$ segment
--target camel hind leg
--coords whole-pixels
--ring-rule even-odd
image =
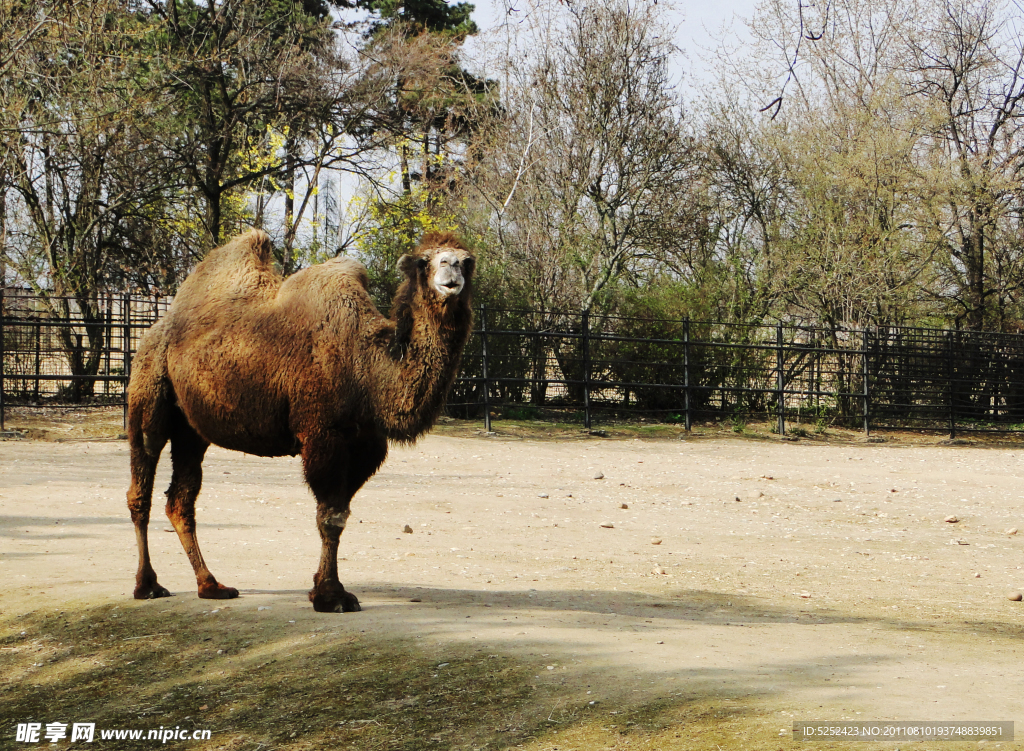
[[[179,413],[173,421],[170,438],[171,445],[172,477],[167,493],[166,513],[176,532],[196,575],[199,597],[206,599],[231,599],[238,596],[238,589],[219,584],[205,563],[197,540],[195,528],[195,502],[202,484],[202,462],[209,444],[186,421]]]
[[[148,530],[155,473],[161,452],[168,439],[166,428],[167,399],[161,398],[159,388],[149,390],[134,388],[129,392],[128,424],[131,482],[127,495],[127,502],[136,533],[139,555],[139,562],[134,593],[134,599],[149,599],[170,596],[170,592],[159,584],[151,563],[148,545]],[[132,387],[136,386],[141,379],[133,378]]]

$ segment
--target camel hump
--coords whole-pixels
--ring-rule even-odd
[[[335,307],[338,300],[345,300],[347,305],[372,306],[368,292],[369,284],[368,272],[363,264],[351,258],[339,257],[304,269],[287,278],[277,291],[276,304],[281,308],[299,307],[310,310],[326,311]]]
[[[262,264],[269,265],[273,263],[272,252],[272,246],[270,238],[266,232],[258,229],[253,229],[236,238],[239,243],[248,246],[249,253],[253,255]]]
[[[203,265],[239,268],[243,266],[272,267],[273,263],[272,248],[269,236],[261,230],[254,229],[235,237],[225,244],[209,252],[203,262]]]
[[[352,258],[341,256],[329,260],[322,265],[333,274],[341,274],[349,277],[355,280],[365,289],[369,289],[369,281],[368,272],[365,266],[360,262]]]
[[[346,257],[338,257],[302,270],[285,280],[278,294],[279,298],[297,294],[306,296],[311,295],[315,297],[350,291],[356,286],[365,292],[369,287],[369,277],[365,266],[357,260]]]
[[[255,299],[271,297],[281,282],[281,275],[274,266],[271,241],[267,234],[259,230],[251,230],[210,251],[182,286],[176,298],[183,298],[191,304],[207,301],[237,299]]]

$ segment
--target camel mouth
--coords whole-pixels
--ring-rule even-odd
[[[455,278],[442,282],[435,280],[433,286],[438,295],[444,298],[453,297],[461,293],[464,287],[463,279]]]

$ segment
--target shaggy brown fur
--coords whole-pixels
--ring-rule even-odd
[[[352,259],[340,258],[304,270],[285,280],[272,268],[269,237],[254,230],[211,252],[182,286],[166,316],[146,332],[135,359],[127,397],[132,481],[127,497],[137,536],[140,560],[134,596],[138,599],[168,596],[150,564],[147,534],[155,470],[163,446],[171,441],[172,476],[165,508],[196,574],[200,598],[236,598],[238,590],[220,585],[204,563],[195,535],[195,501],[202,483],[202,460],[210,443],[260,456],[302,455],[305,478],[317,500],[317,524],[322,540],[322,557],[309,595],[316,611],[359,611],[358,598],[345,591],[337,575],[337,548],[353,496],[386,459],[388,441],[411,441],[431,427],[441,411],[471,329],[470,289],[475,259],[452,234],[428,234],[414,253],[399,260],[404,277],[389,320],[379,313],[368,296],[366,268]]]

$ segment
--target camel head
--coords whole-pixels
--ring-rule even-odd
[[[408,278],[410,289],[420,289],[424,295],[443,303],[458,299],[463,292],[468,291],[475,267],[475,259],[468,249],[451,233],[430,233],[424,237],[417,249],[410,254],[402,256],[398,264],[399,270]]]

